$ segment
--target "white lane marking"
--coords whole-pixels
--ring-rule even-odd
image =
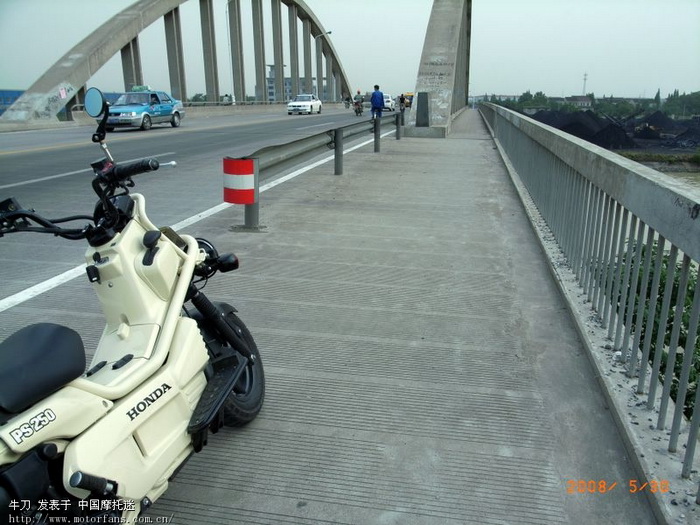
[[[43,177],[26,181],[9,184],[0,186],[0,190],[3,189],[41,182],[54,179],[61,178],[81,173],[91,172],[91,169],[85,169],[49,176]],[[160,153],[162,154],[153,155],[150,157],[161,157],[169,155],[174,155],[175,152]],[[142,159],[140,158],[136,158],[134,159],[128,159],[120,162],[126,163]]]
[[[0,312],[4,311],[52,289],[77,277],[85,273],[85,266],[81,265],[31,287],[6,298],[0,301]]]
[[[85,266],[81,265],[1,300],[0,301],[0,313],[72,280],[85,273]],[[263,192],[298,176],[333,159],[335,155],[330,155],[309,165],[261,186],[258,192]],[[177,231],[185,228],[228,208],[234,205],[227,203],[223,203],[188,218],[173,225],[172,228]],[[344,155],[373,142],[372,138],[343,151]],[[383,137],[395,132],[393,130],[380,135]]]

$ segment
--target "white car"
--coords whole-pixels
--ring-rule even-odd
[[[287,106],[288,114],[299,113],[297,114],[306,113],[310,114],[314,112],[320,114],[322,110],[322,102],[313,94],[299,94],[290,101]]]
[[[388,94],[384,94],[384,109],[391,111],[395,111],[396,104],[392,96]]]

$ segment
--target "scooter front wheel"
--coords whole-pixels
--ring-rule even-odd
[[[242,338],[254,359],[248,362],[245,370],[224,403],[224,425],[233,427],[241,426],[253,420],[261,410],[264,401],[265,383],[263,364],[257,346],[252,336],[242,320],[230,311],[225,317],[228,323]]]

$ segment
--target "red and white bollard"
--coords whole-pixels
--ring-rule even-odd
[[[223,160],[223,192],[224,202],[235,204],[241,204],[245,205],[245,228],[258,228],[259,216],[259,185],[258,160],[245,158],[241,159],[226,157]]]

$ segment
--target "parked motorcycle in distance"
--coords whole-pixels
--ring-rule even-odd
[[[70,328],[47,322],[26,326],[0,343],[0,523],[20,523],[89,522],[132,523],[166,491],[169,481],[193,452],[199,452],[222,426],[240,426],[253,420],[262,408],[265,390],[263,365],[255,341],[232,305],[211,302],[201,290],[216,273],[238,269],[238,260],[233,254],[220,254],[210,242],[154,226],[147,217],[145,196],[129,192],[135,176],[161,167],[155,158],[124,164],[116,164],[105,143],[107,106],[103,93],[92,87],[85,95],[85,111],[94,118],[104,115],[92,139],[102,147],[105,158],[93,163],[92,187],[99,199],[92,215],[50,219],[23,207],[13,198],[0,202],[0,236],[23,232],[48,233],[71,240],[87,240],[86,275],[99,299],[106,323],[88,370],[81,336]],[[64,222],[89,221],[85,227],[66,228]]]

